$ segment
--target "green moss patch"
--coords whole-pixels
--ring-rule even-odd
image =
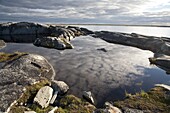
[[[24,55],[27,55],[29,53],[20,52],[8,53],[0,52],[0,62],[4,62],[14,60]]]
[[[68,95],[64,97],[60,100],[59,101],[59,107],[56,111],[55,113],[92,113],[95,109],[95,107],[89,103],[84,101],[84,100],[78,98],[72,95]]]
[[[40,88],[47,85],[50,85],[50,82],[46,79],[44,79],[37,83],[29,86],[26,86],[26,89],[22,96],[17,100],[16,104],[14,104],[11,108],[10,112],[15,113],[23,113],[23,111],[27,109],[24,108],[28,108],[37,112],[38,113],[46,113],[44,112],[52,108],[49,105],[49,107],[45,109],[41,109],[38,105],[33,104],[33,100]]]
[[[136,109],[144,110],[148,110],[154,113],[154,112],[169,113],[170,109],[170,91],[167,90],[163,88],[159,87],[156,87],[150,90],[150,91],[146,93],[147,92],[142,91],[139,93],[137,93],[134,95],[127,96],[129,97],[123,101],[120,101],[114,102],[114,105],[120,108],[124,108],[126,107]]]

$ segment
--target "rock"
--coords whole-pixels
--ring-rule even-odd
[[[24,92],[24,87],[39,81],[45,78],[51,79],[52,76],[55,76],[55,72],[53,68],[45,58],[39,55],[31,54],[24,54],[19,57],[8,62],[0,70],[0,82],[1,80],[0,87],[0,111],[5,112],[15,100],[17,100]]]
[[[39,46],[43,47],[52,48],[60,50],[67,49],[71,49],[74,47],[69,43],[71,42],[69,42],[64,38],[61,36],[59,38],[55,37],[51,37],[37,38],[34,43],[35,46]]]
[[[141,110],[128,108],[124,108],[124,113],[151,113],[149,112],[143,111]]]
[[[55,113],[55,111],[59,108],[57,106],[55,107],[50,111],[47,113]]]
[[[154,64],[162,69],[166,71],[167,75],[168,74],[170,73],[170,56],[159,54],[161,55],[156,54],[158,55],[154,55],[157,57],[153,57],[149,58],[150,63],[153,64]]]
[[[35,23],[23,22],[20,22],[16,23],[10,23],[0,24],[1,34],[0,32],[1,38],[2,39],[7,42],[23,42],[27,43],[34,42],[34,41],[36,38],[41,36],[42,35],[46,36],[49,35],[50,35],[50,31],[49,26]],[[26,37],[26,35],[28,36],[29,34],[29,37]],[[6,37],[9,36],[8,38]]]
[[[170,91],[170,86],[163,84],[155,84],[156,87],[161,87],[166,89]]]
[[[2,40],[0,40],[0,49],[4,48],[6,45],[6,43]]]
[[[44,108],[48,107],[51,99],[52,98],[53,90],[51,87],[47,86],[43,87],[38,91],[38,92],[34,99],[34,102],[38,104],[43,108]]]
[[[126,33],[114,32],[102,31],[98,31],[96,32],[92,35],[90,35],[96,38],[100,38],[108,42],[113,43],[121,44],[135,47],[146,50],[149,50],[155,53],[162,53],[168,55],[170,55],[170,45],[169,43],[170,39],[165,37],[164,38],[160,37],[151,36],[147,36],[134,33],[130,34]]]
[[[60,95],[65,94],[69,89],[69,87],[65,82],[61,81],[57,81],[53,80],[51,83],[51,87],[55,90],[53,91],[58,91]]]
[[[83,91],[83,97],[88,101],[93,104],[95,104],[94,101],[93,96],[92,98],[92,93],[89,91]]]
[[[122,111],[118,108],[114,106],[108,102],[106,102],[105,105],[106,109],[105,110],[109,112],[107,113],[122,113]]]
[[[105,108],[103,109],[98,109],[93,112],[95,113],[122,113],[122,111],[118,108],[114,106],[108,102],[105,103]]]
[[[57,49],[62,50],[66,48],[66,46],[59,38],[55,37],[45,37],[41,38],[37,38],[33,44],[36,46],[39,46],[44,47]]]
[[[59,91],[55,91],[53,96],[50,102],[50,104],[53,104],[55,101],[57,97]]]

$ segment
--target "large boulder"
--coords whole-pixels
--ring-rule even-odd
[[[39,46],[43,47],[52,48],[60,50],[67,49],[72,49],[73,47],[71,43],[64,38],[62,37],[56,38],[58,37],[45,37],[41,38],[37,38],[34,43],[35,46]]]
[[[39,90],[34,99],[34,102],[41,106],[41,108],[45,108],[48,107],[51,99],[52,98],[53,90],[51,87],[47,86],[43,87]]]
[[[1,39],[2,39],[7,42],[22,42],[29,43],[34,42],[34,40],[38,37],[50,35],[51,32],[50,31],[49,26],[41,24],[25,22],[21,22],[17,23],[8,23],[0,24],[0,28],[1,32],[0,33]]]
[[[52,76],[55,76],[55,73],[53,68],[48,62],[45,58],[39,55],[33,54],[25,54],[8,62],[4,65],[0,71],[0,82],[1,80],[0,87],[0,111],[5,112],[15,100],[17,100],[24,92],[24,88],[29,85],[39,81],[45,78],[51,79]]]
[[[114,32],[102,31],[98,31],[96,32],[91,36],[98,38],[100,38],[108,42],[113,43],[121,44],[135,47],[146,50],[149,50],[155,53],[162,53],[168,55],[170,55],[170,44],[169,46],[170,39],[165,37],[161,38],[163,37],[147,36],[134,33],[130,34],[126,33]]]

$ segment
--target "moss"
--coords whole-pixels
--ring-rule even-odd
[[[55,113],[90,113],[94,111],[95,109],[96,108],[92,105],[89,104],[91,103],[85,102],[85,101],[78,98],[72,95],[68,95],[66,96],[60,100],[59,101],[59,107],[60,105],[59,109],[56,110]]]
[[[34,98],[40,88],[44,86],[48,85],[51,83],[46,79],[44,79],[37,83],[29,86],[26,86],[26,89],[22,96],[17,100],[16,104],[14,104],[11,108],[10,112],[13,113],[22,113],[23,110],[25,110],[25,109],[21,109],[20,105],[27,105],[24,107],[27,107],[33,110],[36,110],[41,112],[36,112],[39,113],[44,113],[42,112],[41,111],[48,110],[49,108],[49,107],[46,109],[40,109],[38,105],[37,107],[33,104],[33,106],[28,106],[33,103],[33,101]]]
[[[30,101],[32,101],[35,96],[40,88],[44,86],[51,84],[50,83],[47,79],[43,79],[45,80],[42,80],[39,82],[35,84],[28,86],[26,86],[26,90],[22,96],[21,96],[17,102],[20,103],[30,103]]]
[[[124,99],[126,100],[114,102],[114,105],[121,108],[129,107],[130,108],[144,110],[148,110],[152,112],[158,112],[165,113],[169,113],[170,109],[170,95],[169,91],[168,91],[163,88],[158,87],[154,88],[148,92],[147,93],[143,91],[140,92],[135,94],[136,95],[132,95],[130,98]]]
[[[53,107],[52,106],[48,106],[48,107],[43,109],[39,106],[36,104],[32,104],[30,107],[31,109],[37,113],[46,113],[50,111],[50,109],[51,111]]]
[[[30,109],[26,107],[22,106],[12,106],[11,109],[12,110],[8,113],[24,113],[24,111],[29,111]]]
[[[29,53],[20,52],[8,53],[0,52],[0,62],[4,62],[14,60],[24,55],[27,55]]]

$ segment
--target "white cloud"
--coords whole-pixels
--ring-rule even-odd
[[[34,20],[34,17],[37,21],[39,17],[40,18],[44,18],[43,21],[50,22],[57,20],[57,22],[63,21],[63,18],[67,20],[64,21],[70,22],[74,22],[76,19],[75,23],[85,22],[106,23],[119,23],[124,24],[122,23],[128,24],[127,22],[129,22],[129,24],[137,23],[136,21],[141,22],[144,24],[159,23],[164,24],[170,23],[170,20],[167,20],[168,17],[170,17],[170,0],[163,0],[159,1],[153,0],[141,0],[143,1],[137,0],[113,0],[115,1],[109,0],[82,0],[84,1],[78,0],[38,0],[34,1],[30,0],[13,0],[11,3],[11,0],[1,0],[0,3],[0,17],[1,15],[0,21],[3,20],[9,21],[13,18],[17,19],[18,17],[18,21],[22,21],[20,19],[27,21],[28,17],[33,18],[30,20]],[[165,20],[165,22],[163,21],[161,20]]]

